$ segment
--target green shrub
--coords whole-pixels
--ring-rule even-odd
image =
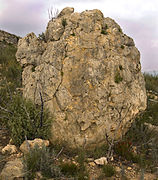
[[[78,169],[77,165],[71,162],[66,162],[68,163],[63,163],[60,165],[61,171],[64,175],[69,176],[77,176],[78,170]]]
[[[64,28],[65,28],[65,27],[67,24],[66,19],[64,17],[62,20],[62,24]]]
[[[101,34],[107,35],[109,33],[107,31],[108,27],[106,23],[104,27],[102,27]]]
[[[122,70],[123,70],[123,69],[122,65],[119,65],[119,69]]]
[[[1,63],[0,74],[2,75],[3,79],[4,80],[13,84],[15,85],[13,86],[20,87],[21,85],[21,74],[22,70],[19,64],[16,60],[15,54],[17,50],[16,46],[10,45],[6,43],[5,46],[6,44],[5,48],[0,48],[0,65]]]
[[[119,83],[123,81],[123,80],[122,76],[121,76],[119,71],[116,71],[114,79],[115,83],[119,84]]]
[[[85,164],[86,158],[86,152],[82,149],[80,149],[78,155],[77,159],[76,159],[79,165],[78,176],[78,180],[87,180],[89,177],[89,173],[88,175],[87,169]]]
[[[124,49],[124,45],[121,45],[121,49]]]
[[[45,41],[46,43],[46,38],[44,33],[42,32],[43,33],[39,34],[38,39],[42,41]]]
[[[154,75],[146,73],[144,73],[144,76],[146,88],[147,90],[151,90],[155,92],[158,92],[158,75]]]
[[[75,33],[74,32],[70,35],[75,36]]]
[[[120,33],[122,33],[122,29],[120,28],[118,29]]]
[[[11,137],[13,140],[14,144],[19,146],[25,139],[25,135],[28,139],[40,138],[47,139],[50,135],[51,120],[52,121],[50,114],[46,109],[43,113],[42,118],[41,120],[41,107],[35,105],[29,100],[24,99],[24,98],[19,95],[14,95],[11,100],[6,109],[6,111],[2,109],[1,112],[6,119],[6,124],[10,132]]]
[[[61,176],[61,172],[59,166],[57,166],[54,159],[55,159],[55,152],[50,153],[49,149],[48,149],[43,145],[42,149],[41,147],[40,149],[37,145],[32,149],[31,149],[29,153],[25,154],[23,158],[24,170],[25,174],[25,178],[30,179],[28,180],[32,180],[35,178],[36,174],[36,172],[40,171],[44,177],[53,178],[59,177]]]
[[[93,151],[89,151],[87,152],[88,156],[88,157],[92,157],[96,159],[100,158],[101,157],[105,156],[105,154],[106,154],[108,149],[108,145],[106,144],[104,144],[100,146],[96,146],[94,150]]]
[[[114,146],[114,152],[119,156],[124,159],[129,160],[127,161],[132,161],[133,163],[137,163],[139,160],[139,156],[132,151],[132,142],[131,142],[127,140],[123,140],[119,142],[117,142]]]
[[[113,177],[111,176],[115,175],[116,171],[115,173],[115,168],[110,164],[106,164],[108,165],[103,165],[103,169],[102,167],[103,172],[106,177]]]

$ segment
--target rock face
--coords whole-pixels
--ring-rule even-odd
[[[24,179],[23,164],[21,159],[20,158],[16,158],[16,159],[9,161],[5,164],[5,166],[0,175],[0,179],[5,180],[11,180],[20,179]]]
[[[144,80],[141,73],[140,54],[135,45],[132,39],[123,33],[119,25],[113,20],[109,18],[104,18],[102,12],[98,10],[85,11],[81,13],[74,13],[72,8],[65,8],[56,19],[53,19],[49,22],[43,39],[36,37],[34,33],[31,33],[19,41],[16,57],[23,67],[22,77],[24,90],[23,93],[24,97],[32,99],[35,103],[40,104],[40,92],[42,94],[45,104],[56,117],[52,124],[52,135],[51,140],[54,141],[64,142],[71,147],[92,147],[105,142],[105,135],[117,139],[121,138],[124,133],[128,130],[136,114],[146,108],[146,96]]]
[[[49,145],[49,141],[48,140],[44,140],[37,138],[33,140],[27,140],[26,142],[26,140],[21,144],[20,149],[24,154],[28,153],[29,151],[29,149],[33,149],[36,145],[40,148],[42,148],[42,146],[48,147]]]
[[[5,43],[11,44],[17,46],[18,40],[21,38],[17,36],[4,31],[0,30],[0,43],[3,42],[7,42]]]

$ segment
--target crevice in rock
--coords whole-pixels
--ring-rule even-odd
[[[61,61],[61,71],[60,69],[61,74],[60,77],[61,75],[61,80],[53,96],[54,97],[56,98],[56,101],[61,111],[63,111],[61,106],[56,95],[57,91],[58,92],[61,85],[63,81],[64,72],[63,71],[63,62],[66,57],[64,57]],[[66,52],[67,44],[65,44],[65,49],[64,47],[65,52],[64,50],[66,56]]]

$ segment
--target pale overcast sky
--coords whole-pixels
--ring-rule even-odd
[[[42,32],[44,32],[49,19],[48,13],[48,9],[52,7],[62,10],[65,7],[74,7],[76,12],[80,12],[85,10],[94,9],[100,9],[103,13],[105,17],[111,17],[120,25],[123,30],[123,32],[133,38],[137,47],[141,53],[141,62],[143,71],[148,71],[153,70],[158,71],[158,0],[78,0],[80,1],[74,0],[0,0],[0,29],[18,35],[22,36],[22,37],[31,32],[35,32],[37,35]]]

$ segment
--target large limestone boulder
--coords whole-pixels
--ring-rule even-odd
[[[91,10],[80,13],[73,12],[73,8],[65,8],[56,19],[49,21],[43,40],[37,38],[35,34],[31,33],[19,41],[16,57],[23,67],[22,79],[23,83],[23,93],[24,97],[32,99],[35,103],[40,104],[40,93],[42,94],[45,104],[54,115],[55,119],[52,124],[52,134],[51,141],[55,141],[64,142],[71,147],[92,147],[100,144],[106,141],[105,135],[111,138],[119,139],[128,129],[133,121],[135,116],[146,108],[146,95],[143,75],[141,74],[140,54],[134,43],[133,39],[124,34],[118,24],[113,20],[109,18],[105,18],[100,10]]]

